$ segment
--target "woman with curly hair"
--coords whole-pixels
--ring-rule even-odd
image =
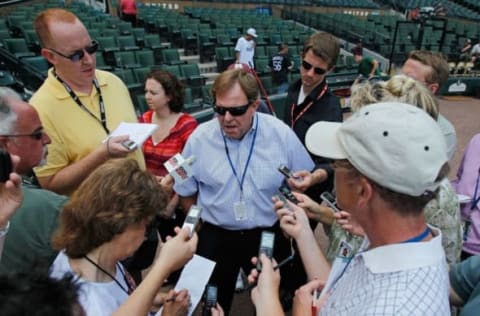
[[[116,159],[101,165],[84,181],[65,206],[61,214],[59,226],[52,239],[53,247],[60,251],[51,268],[51,275],[60,279],[64,274],[73,274],[80,285],[80,302],[87,315],[145,315],[152,309],[152,305],[162,303],[154,300],[159,288],[171,272],[180,268],[192,257],[196,248],[197,238],[195,234],[190,240],[188,231],[177,229],[177,236],[164,244],[149,273],[137,288],[121,262],[133,254],[145,239],[146,228],[155,215],[156,211],[165,207],[166,197],[161,187],[153,176],[140,169],[136,161],[129,159]],[[174,304],[165,302],[164,315],[168,315],[172,309],[188,311],[189,295],[185,290],[175,294]]]

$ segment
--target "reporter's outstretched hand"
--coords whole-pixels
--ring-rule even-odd
[[[224,316],[224,312],[221,306],[217,302],[216,306],[212,307],[211,310],[211,316]]]
[[[337,222],[343,229],[350,233],[354,235],[361,236],[361,237],[365,236],[365,232],[360,224],[353,218],[349,212],[345,211],[340,211],[334,215]]]
[[[16,172],[11,172],[8,180],[4,183],[0,183],[0,228],[4,228],[7,224],[7,223],[14,214],[18,208],[22,204],[23,198],[23,192],[21,186],[21,178]],[[20,160],[19,156],[11,155],[12,163],[14,169]]]
[[[288,201],[288,208],[282,208],[277,210],[277,215],[280,220],[280,226],[284,232],[286,234],[296,240],[301,237],[301,235],[308,233],[312,233],[309,223],[308,218],[304,210],[300,207]]]
[[[163,264],[171,272],[179,269],[189,261],[193,256],[196,250],[198,241],[198,237],[195,232],[190,239],[190,232],[188,228],[180,229],[179,227],[175,227],[175,231],[177,235],[174,237],[167,237],[167,241],[164,243],[157,261],[158,264]]]
[[[261,260],[262,266],[262,270],[260,274],[256,268],[252,269],[248,277],[249,284],[254,284],[256,281],[257,285],[252,289],[251,298],[257,310],[257,315],[279,315],[279,312],[282,311],[279,297],[280,273],[278,269],[274,271],[273,266],[278,265],[274,259],[271,260],[262,253],[260,259],[256,258],[257,257],[252,258],[252,262],[255,266],[257,264],[257,260]]]
[[[291,189],[299,192],[303,192],[307,190],[313,183],[313,178],[311,172],[310,172],[306,170],[300,170],[302,171],[297,171],[293,173],[293,177],[287,179],[288,184]]]
[[[108,138],[106,142],[104,143],[103,143],[101,148],[104,150],[109,158],[119,158],[126,157],[131,151],[121,144],[123,142],[129,139],[129,135],[121,135]]]
[[[308,315],[312,315],[313,297],[315,290],[317,290],[317,294],[320,294],[321,290],[324,286],[324,282],[319,280],[313,280],[302,286],[295,291],[292,313],[293,316]],[[325,301],[326,297],[321,297],[323,298],[317,300],[315,305],[318,311]]]

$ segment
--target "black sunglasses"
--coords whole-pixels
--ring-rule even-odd
[[[308,71],[309,70],[313,67],[315,73],[315,74],[320,75],[326,74],[327,70],[322,68],[316,67],[314,67],[311,64],[304,60],[302,60],[302,67],[306,70]]]
[[[213,108],[216,113],[222,116],[226,114],[226,112],[228,112],[233,116],[240,116],[246,113],[251,103],[249,103],[244,105],[232,107],[225,107],[216,105],[215,104]]]
[[[35,140],[41,140],[45,134],[43,130],[38,130],[30,134],[18,134],[4,135],[0,135],[0,136],[7,137],[30,137]]]
[[[53,49],[47,48],[52,51],[58,55],[70,60],[74,62],[81,60],[84,56],[85,55],[85,51],[90,55],[91,55],[97,52],[98,48],[99,45],[97,41],[93,40],[90,46],[85,47],[85,48],[74,51],[71,55],[66,55],[57,51]]]

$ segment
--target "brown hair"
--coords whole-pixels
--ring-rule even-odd
[[[395,192],[378,184],[371,180],[369,180],[380,196],[380,197],[394,209],[405,215],[410,214],[417,214],[423,212],[424,208],[430,201],[436,197],[438,193],[438,189],[434,192],[426,192],[422,195],[418,196],[412,196],[401,193]],[[435,182],[439,182],[446,178],[449,172],[450,168],[447,161],[441,168],[435,181]]]
[[[218,76],[212,86],[211,92],[215,100],[217,94],[221,94],[230,89],[234,84],[238,82],[242,90],[245,94],[249,102],[253,102],[258,98],[259,90],[257,82],[255,78],[251,73],[247,72],[242,69],[232,69],[225,71]]]
[[[414,50],[409,53],[408,59],[412,59],[417,61],[432,68],[432,70],[424,80],[429,84],[437,83],[440,87],[447,81],[449,74],[449,68],[446,57],[440,52],[429,51],[423,50]]]
[[[125,158],[111,160],[98,167],[95,171],[91,173],[75,192],[60,214],[59,226],[52,238],[52,244],[55,249],[60,250],[64,249],[69,258],[80,258],[101,245],[112,240],[116,235],[125,231],[129,226],[152,220],[156,212],[163,210],[166,204],[166,195],[153,176],[141,170],[137,162],[131,159]]]
[[[146,79],[153,79],[162,85],[166,96],[170,97],[170,100],[168,104],[169,109],[174,113],[178,113],[182,111],[184,106],[184,86],[178,79],[175,75],[166,71],[162,70],[153,70],[146,75]]]
[[[321,31],[311,35],[305,42],[302,54],[302,59],[311,48],[313,54],[322,59],[328,64],[328,68],[330,69],[336,65],[337,60],[340,50],[340,46],[339,42],[337,38],[331,34],[326,32]]]
[[[48,47],[52,45],[53,38],[50,32],[50,27],[52,23],[59,22],[69,23],[73,24],[77,21],[81,23],[81,21],[72,13],[64,9],[56,8],[53,8],[42,11],[36,17],[34,21],[34,27],[40,43],[42,47]]]
[[[422,195],[418,196],[413,196],[393,191],[379,184],[360,173],[347,159],[343,159],[334,161],[334,167],[342,167],[349,170],[351,179],[356,179],[360,177],[367,179],[374,189],[387,204],[393,209],[404,215],[411,214],[417,214],[421,213],[427,204],[438,195],[438,189],[434,192],[426,192]],[[450,170],[448,162],[446,162],[440,169],[435,182],[439,182],[446,178]]]

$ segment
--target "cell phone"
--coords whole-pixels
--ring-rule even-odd
[[[260,272],[262,267],[260,257],[262,253],[265,254],[270,260],[273,256],[273,251],[274,245],[275,235],[273,232],[267,231],[262,231],[260,244],[258,254],[258,258],[256,268]]]
[[[182,228],[188,227],[190,230],[190,237],[191,237],[198,227],[200,221],[201,207],[196,205],[192,205],[190,208],[188,213],[183,224]]]
[[[218,290],[217,286],[216,286],[212,284],[208,284],[205,291],[204,298],[204,305],[202,311],[202,316],[211,316],[211,311],[210,313],[211,308],[216,306],[217,302],[217,294]]]
[[[123,141],[122,144],[124,147],[131,151],[136,149],[137,148],[137,144],[132,140],[128,139],[130,140]]]
[[[290,169],[286,166],[282,164],[278,167],[278,171],[283,174],[286,178],[293,178],[293,175]]]
[[[336,199],[330,192],[326,191],[320,195],[320,197],[328,206],[334,210],[334,212],[339,212],[340,210],[337,205]]]
[[[280,194],[276,195],[277,199],[281,200],[284,203],[284,207],[288,209],[290,209],[288,202],[288,201],[284,195],[283,194]]]
[[[9,178],[11,173],[13,172],[13,166],[9,152],[6,149],[2,148],[0,150],[0,182],[2,183],[6,182]]]
[[[290,188],[286,185],[282,185],[279,189],[280,194],[290,201],[295,204],[298,204],[299,202],[295,196],[293,194]]]

